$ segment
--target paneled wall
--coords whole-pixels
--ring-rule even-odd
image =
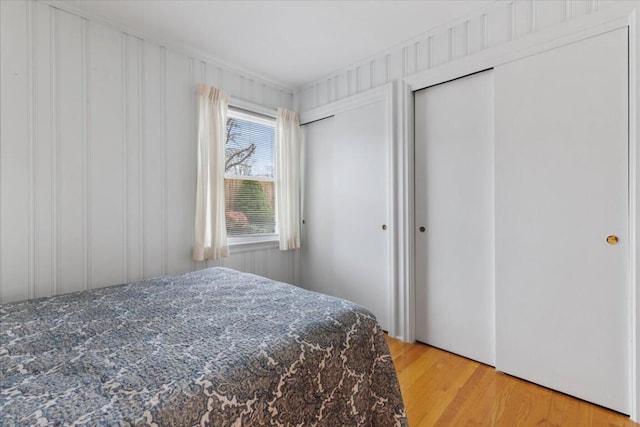
[[[401,45],[362,61],[302,87],[296,94],[296,103],[298,110],[304,111],[330,103],[367,90],[438,66],[521,38],[525,36],[597,11],[616,2],[600,0],[516,0],[512,1],[498,1],[474,15],[465,17],[447,26],[441,27],[421,35]]]
[[[237,74],[216,64],[185,55],[86,18],[38,2],[24,1],[0,1],[0,92],[0,302],[8,302],[121,283],[154,276],[205,268],[205,264],[191,261],[196,175],[196,135],[195,86],[205,81],[231,92],[232,96],[269,107],[292,107],[292,92],[256,78]],[[238,253],[217,263],[289,282],[294,281],[296,254],[271,249]]]

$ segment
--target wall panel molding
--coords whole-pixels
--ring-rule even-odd
[[[222,265],[268,275],[277,280],[295,282],[295,255],[272,248],[262,248],[257,252],[232,251],[232,256],[216,263],[196,263],[191,260],[195,192],[196,84],[211,83],[231,93],[234,98],[272,109],[279,107],[292,108],[293,90],[179,49],[165,47],[121,29],[41,1],[0,2],[1,84],[2,92],[0,161],[0,303],[29,299],[203,268],[207,265]],[[341,78],[341,88],[347,88],[347,79]],[[350,91],[356,93],[355,76]]]
[[[161,270],[163,275],[167,274],[168,270],[168,253],[167,246],[168,234],[167,230],[168,226],[167,185],[167,140],[166,136],[167,132],[166,126],[167,118],[167,111],[166,90],[167,80],[166,75],[167,71],[166,60],[166,49],[160,46],[160,99],[161,111],[160,124],[161,138],[160,143],[161,163],[160,167],[161,175],[161,222],[162,226],[161,237],[161,252],[162,266]]]
[[[596,0],[561,0],[557,1],[537,0],[512,0],[508,1],[497,1],[471,15],[465,16],[446,26],[440,27],[420,35],[402,44],[370,57],[301,87],[296,91],[295,100],[299,111],[309,110],[330,103],[375,87],[465,58],[484,50],[500,46],[515,40],[526,37],[548,27],[558,25],[598,11],[616,2],[600,2]],[[334,83],[353,75],[355,80],[349,87],[340,87]],[[326,85],[329,95],[326,99],[317,96],[318,90]],[[370,75],[370,85],[364,84],[363,75]],[[381,59],[385,71],[375,69]]]
[[[92,287],[92,250],[92,223],[91,180],[91,170],[89,166],[92,162],[91,153],[91,116],[90,112],[91,106],[89,102],[84,102],[83,115],[82,120],[84,144],[84,155],[83,172],[84,178],[83,189],[84,195],[83,206],[84,230],[83,249],[85,252],[85,261],[83,274],[84,278],[84,288],[88,289]],[[90,25],[88,21],[83,20],[82,25],[83,57],[82,55],[83,71],[82,76],[83,98],[87,100],[91,98],[91,60]]]
[[[213,56],[209,53],[196,49],[189,45],[178,43],[168,40],[158,40],[147,34],[138,31],[134,28],[130,28],[124,27],[115,22],[110,21],[98,16],[88,14],[68,3],[55,0],[31,0],[40,2],[46,5],[78,16],[82,16],[94,22],[104,24],[116,30],[157,45],[166,47],[173,52],[179,53],[185,56],[192,57],[207,63],[214,65],[232,78],[234,77],[251,79],[277,91],[281,91],[286,94],[289,104],[293,99],[294,88],[273,79],[258,75],[249,70],[235,66]],[[219,79],[219,85],[223,86],[223,80]],[[237,96],[241,96],[241,93],[236,93]],[[230,90],[227,86],[222,88]]]
[[[144,83],[145,79],[144,56],[144,44],[142,40],[136,39],[137,49],[138,73],[137,91],[136,95],[139,103],[138,108],[138,177],[139,193],[138,205],[139,239],[139,279],[145,278],[145,262],[144,245],[146,234],[145,222],[146,212],[144,200],[145,188],[144,182],[145,170],[145,166],[144,159],[145,153],[143,141],[144,135]]]
[[[129,91],[128,76],[129,68],[127,51],[128,49],[128,36],[124,33],[120,33],[121,77],[121,85],[122,91],[120,99],[121,103],[122,126],[121,149],[121,157],[123,178],[122,179],[122,215],[123,219],[122,234],[122,254],[123,262],[122,281],[127,283],[129,276],[129,245],[128,245],[130,226],[128,207],[128,190],[129,178],[128,174],[129,162],[130,157],[127,148],[132,145],[128,137],[129,124],[128,115],[129,103],[127,97]]]
[[[47,9],[36,3],[34,9],[33,42],[33,63],[34,68],[32,73],[34,93],[33,101],[34,139],[35,144],[34,155],[34,211],[33,224],[35,236],[34,243],[34,269],[35,297],[47,296],[50,292],[51,270],[51,199],[49,183],[51,179],[51,148],[50,115],[50,77],[48,73],[39,71],[49,69],[50,57],[49,47],[50,23],[49,13]]]
[[[60,149],[59,145],[60,137],[59,121],[60,107],[59,92],[60,94],[59,71],[59,63],[58,58],[60,49],[59,46],[59,15],[58,11],[54,9],[50,9],[52,22],[51,23],[51,72],[52,80],[51,85],[52,93],[51,95],[52,101],[51,105],[52,139],[53,152],[51,157],[52,161],[52,191],[53,207],[52,212],[53,246],[53,259],[52,296],[59,293],[60,274],[61,270],[60,263],[61,242],[60,237],[60,204],[59,200],[60,190]]]
[[[28,155],[29,159],[28,174],[30,195],[29,200],[29,227],[28,244],[29,260],[28,264],[29,276],[29,298],[35,298],[38,292],[36,288],[37,278],[37,271],[34,267],[37,263],[37,256],[36,249],[38,242],[36,218],[35,211],[37,207],[37,200],[38,192],[37,171],[35,167],[37,151],[36,133],[35,128],[37,121],[36,117],[37,95],[37,81],[34,77],[37,71],[37,63],[34,38],[34,28],[37,28],[37,17],[33,3],[29,3],[27,8],[26,33],[28,53],[27,60],[27,67],[28,71],[27,82],[28,91],[27,95],[30,99],[28,106]]]
[[[51,23],[51,37],[50,56],[51,74],[52,78],[51,83],[51,107],[52,153],[51,157],[52,163],[52,186],[51,190],[52,198],[52,238],[53,242],[52,249],[52,289],[51,294],[54,295],[59,292],[59,287],[61,271],[60,260],[61,245],[60,234],[60,162],[60,131],[59,127],[60,105],[59,95],[60,91],[60,81],[58,77],[60,73],[58,59],[60,50],[59,43],[59,14],[57,10],[50,9]]]

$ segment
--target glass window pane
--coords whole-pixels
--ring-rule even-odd
[[[251,234],[264,234],[275,233],[275,192],[273,181],[261,181],[245,179],[225,179],[226,217],[227,231],[229,236],[235,236]]]
[[[275,233],[276,226],[275,222],[275,121],[273,120],[230,109],[228,114],[227,129],[225,177],[226,220],[228,236],[236,236]]]
[[[247,114],[230,111],[227,121],[227,136],[225,148],[226,153],[225,174],[230,177],[245,176],[250,177],[275,178],[274,124],[266,120],[251,121]]]

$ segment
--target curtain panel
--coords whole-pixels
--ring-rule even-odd
[[[214,87],[200,84],[197,88],[198,120],[197,151],[197,180],[195,226],[193,257],[194,261],[203,261],[209,259],[217,259],[228,256],[228,250],[225,211],[224,180],[225,160],[225,141],[226,123],[229,95]]]
[[[280,250],[287,250],[300,248],[301,195],[301,159],[300,122],[298,113],[280,107],[277,112],[275,137],[276,141],[276,161],[277,179],[276,183],[277,199],[277,211],[280,242]]]

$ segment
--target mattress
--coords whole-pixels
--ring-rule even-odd
[[[67,425],[250,426],[257,425],[308,426],[405,426],[406,416],[396,375],[383,332],[371,313],[356,304],[250,274],[222,268],[212,268],[185,274],[151,279],[133,283],[0,306],[0,424],[4,426],[33,425]]]

